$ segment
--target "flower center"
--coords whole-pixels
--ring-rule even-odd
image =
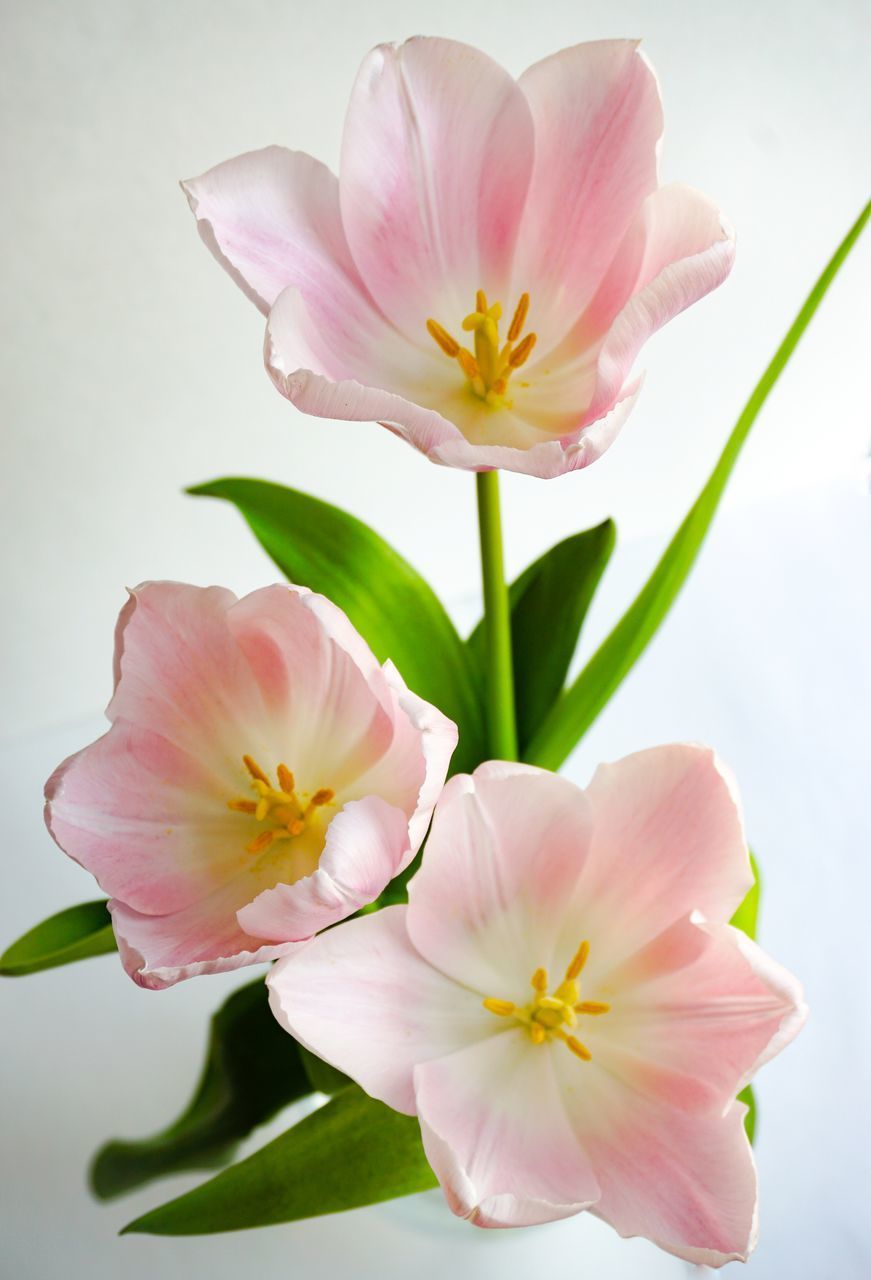
[[[491,408],[512,407],[506,396],[511,375],[528,360],[537,339],[535,332],[521,337],[529,309],[529,293],[522,293],[508,330],[506,342],[500,348],[499,323],[502,316],[502,307],[498,302],[490,306],[483,290],[479,289],[476,296],[476,309],[462,321],[462,330],[474,333],[474,353],[459,344],[443,326],[431,318],[426,321],[428,332],[444,353],[459,364],[472,391]]]
[[[559,1039],[582,1061],[590,1061],[592,1056],[588,1048],[574,1035],[565,1030],[577,1024],[578,1015],[598,1016],[607,1013],[611,1006],[605,1002],[590,1000],[581,1001],[578,979],[586,963],[589,952],[589,943],[585,940],[580,945],[566,972],[563,980],[552,994],[548,994],[548,975],[544,968],[537,968],[531,977],[531,985],[535,994],[527,1005],[519,1006],[510,1001],[496,998],[485,998],[482,1005],[490,1012],[501,1017],[512,1017],[526,1026],[529,1037],[535,1045],[553,1039]]]
[[[332,788],[320,788],[309,796],[298,797],[293,773],[283,762],[277,766],[277,786],[273,786],[266,772],[248,755],[243,755],[243,763],[251,779],[250,784],[258,799],[232,799],[227,805],[233,811],[253,816],[258,823],[267,824],[246,846],[247,853],[261,854],[276,841],[296,837],[303,833],[320,807],[330,805],[336,797]]]

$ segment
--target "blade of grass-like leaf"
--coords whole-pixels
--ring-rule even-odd
[[[42,921],[9,946],[0,958],[0,974],[7,976],[22,976],[117,950],[106,900],[99,900],[70,907]]]
[[[756,939],[761,888],[761,883],[758,863],[751,851],[750,860],[754,878],[753,884],[730,921],[733,927],[740,929],[752,939]],[[744,1119],[745,1128],[749,1141],[754,1143],[758,1113],[758,1108],[752,1085],[747,1085],[737,1096],[737,1100],[749,1107]]]
[[[239,1141],[291,1102],[313,1091],[297,1042],[278,1025],[269,1008],[266,984],[262,978],[235,991],[212,1018],[206,1062],[194,1096],[181,1116],[165,1130],[149,1139],[109,1142],[97,1153],[91,1169],[91,1185],[95,1195],[105,1201],[158,1178],[185,1170],[211,1168],[229,1161]]]
[[[484,746],[482,710],[473,669],[464,645],[442,604],[428,584],[397,551],[362,521],[327,503],[283,486],[255,479],[227,478],[188,488],[190,495],[222,498],[236,506],[267,553],[290,581],[324,594],[344,611],[380,660],[392,659],[413,692],[430,702],[457,723],[461,738],[451,767],[454,772],[473,767],[483,758]]]
[[[352,1085],[334,1097],[331,1101],[255,1153],[200,1186],[133,1221],[123,1231],[175,1236],[206,1234],[264,1226],[342,1211],[433,1188],[437,1183],[424,1155],[417,1118],[398,1114]]]
[[[599,525],[564,539],[527,567],[509,588],[518,741],[522,752],[533,736],[561,692],[589,605],[615,544],[616,530],[611,519]],[[483,676],[485,657],[483,619],[468,638],[467,646]]]
[[[827,291],[871,215],[870,201],[845,237],[814,286],[794,322],[746,404],[709,479],[640,594],[561,699],[555,705],[524,754],[526,761],[554,770],[558,769],[612,696],[656,633],[692,568],[741,449],[761,409]]]

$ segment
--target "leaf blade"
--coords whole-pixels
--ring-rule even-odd
[[[133,1232],[163,1235],[196,1235],[264,1226],[332,1213],[429,1189],[438,1184],[423,1154],[417,1119],[394,1112],[353,1085],[270,1143],[199,1187],[138,1218],[123,1229],[123,1233]]]
[[[380,660],[392,659],[413,692],[432,703],[458,724],[462,736],[451,768],[456,772],[479,759],[484,744],[482,707],[465,647],[443,605],[427,583],[395,549],[362,521],[312,496],[265,481],[231,477],[188,488],[188,494],[221,498],[236,506],[267,553],[288,579],[325,595],[343,610]]]
[[[554,770],[558,769],[613,695],[658,630],[690,572],[742,448],[761,409],[827,291],[871,215],[870,201],[847,233],[817,281],[745,405],[708,480],[639,595],[560,700],[551,711],[524,755],[527,761]]]
[[[105,899],[75,905],[55,914],[33,927],[9,946],[0,957],[0,974],[9,977],[22,976],[111,952],[117,947]]]

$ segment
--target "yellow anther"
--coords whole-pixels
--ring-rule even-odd
[[[584,968],[588,958],[590,949],[590,945],[588,939],[581,942],[575,955],[566,970],[565,977],[566,981],[572,981],[576,980]]]
[[[228,801],[228,808],[234,811],[254,815],[258,806],[254,801],[242,799]]]
[[[571,1035],[565,1035],[564,1041],[568,1048],[579,1058],[583,1061],[587,1062],[591,1061],[592,1056],[588,1048],[580,1041],[575,1037]]]
[[[512,370],[518,368],[526,362],[537,340],[537,334],[531,333],[524,338],[512,352],[508,360],[509,365]]]
[[[246,847],[248,852],[254,854],[258,854],[264,851],[271,845],[275,838],[275,832],[270,829],[260,832]]]
[[[546,1028],[539,1023],[534,1022],[530,1024],[529,1033],[531,1040],[536,1044],[540,1044],[545,1041],[547,1034]]]
[[[452,358],[457,357],[460,347],[456,341],[438,322],[433,319],[428,319],[426,323],[427,330],[445,354]]]
[[[510,1001],[493,998],[487,998],[483,1000],[483,1007],[495,1015],[505,1017],[513,1015],[516,1011],[516,1007],[514,1003]]]
[[[480,372],[475,358],[470,352],[463,348],[458,348],[457,358],[463,371],[471,382],[480,377]]]
[[[508,331],[507,338],[510,343],[517,341],[521,334],[525,323],[529,308],[530,301],[529,294],[525,292],[521,295],[516,308]]]
[[[285,764],[280,763],[277,767],[277,775],[280,788],[283,792],[289,796],[293,796],[295,789],[295,782],[294,775]]]
[[[540,993],[546,992],[548,984],[548,977],[546,969],[540,967],[532,974],[531,983],[533,989]]]
[[[331,788],[319,788],[311,797],[310,807],[319,807],[330,804],[335,798],[335,791]]]
[[[583,1001],[574,1005],[574,1009],[576,1013],[597,1016],[609,1012],[611,1007],[609,1003],[598,1001]]]
[[[264,772],[251,756],[247,754],[243,756],[243,762],[247,770],[253,779],[258,780],[268,786],[269,782],[268,776]]]

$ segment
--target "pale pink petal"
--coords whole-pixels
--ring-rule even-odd
[[[480,997],[444,977],[422,960],[409,941],[404,924],[407,907],[393,906],[348,922],[317,937],[274,968],[268,979],[271,1007],[282,1027],[320,1057],[353,1077],[370,1095],[407,1114],[416,1113],[412,1076],[414,1065],[504,1030],[498,1020],[481,1008]]]
[[[596,373],[597,385],[588,413],[593,418],[609,409],[622,388],[644,343],[663,325],[725,281],[733,265],[735,253],[734,233],[715,204],[703,195],[685,186],[671,185],[654,192],[642,206],[592,304],[564,345],[569,350],[583,347],[605,335],[598,357]]]
[[[228,613],[228,628],[261,691],[264,709],[259,733],[272,741],[268,768],[274,768],[281,759],[293,771],[303,792],[328,787],[339,793],[381,758],[393,739],[393,719],[378,694],[387,695],[382,673],[376,673],[377,691],[352,655],[326,630],[308,592],[278,585],[257,590],[238,601]],[[257,758],[256,748],[242,746]]]
[[[582,938],[574,939],[569,954],[554,956],[555,945],[585,862],[590,840],[590,810],[583,792],[565,778],[530,766],[496,763],[480,766],[472,776],[459,775],[448,782],[436,810],[423,863],[410,885],[408,927],[413,942],[422,955],[448,975],[487,996],[527,1003],[530,977],[537,967],[567,966]]]
[[[334,924],[374,901],[410,858],[407,814],[372,794],[364,799],[350,802],[331,820],[326,833],[326,842],[317,867],[312,873],[290,884],[280,883],[265,890],[237,912],[239,923],[246,931],[274,942],[301,941]]]
[[[593,296],[642,200],[657,186],[657,145],[662,131],[662,110],[655,76],[633,40],[608,40],[581,44],[552,55],[530,67],[519,81],[530,106],[535,128],[535,164],[518,244],[514,284],[531,292],[530,327],[538,332],[541,350],[547,350],[565,334]]]
[[[718,1267],[731,1260],[745,1260],[756,1243],[756,1172],[743,1121],[746,1107],[733,1102],[727,1112],[690,1113],[657,1104],[620,1085],[593,1063],[581,1065],[567,1054],[559,1062],[562,1080],[575,1073],[576,1087],[573,1095],[562,1089],[566,1106],[602,1191],[591,1211],[612,1225],[623,1237],[644,1236],[670,1253],[696,1264]]]
[[[274,960],[292,949],[293,944],[269,945],[262,939],[248,935],[237,924],[236,911],[247,890],[245,874],[221,886],[208,896],[179,911],[164,915],[141,914],[118,900],[110,900],[109,907],[122,961],[126,972],[141,986],[158,991],[193,976],[229,971],[246,965]]]
[[[355,263],[380,307],[413,340],[429,343],[424,324],[431,315],[452,328],[472,309],[476,290],[481,287],[507,304],[504,293],[532,163],[533,133],[528,105],[514,80],[486,55],[462,43],[436,38],[414,38],[401,45],[380,45],[364,59],[353,91],[345,124],[340,172],[342,218]]]
[[[699,916],[679,922],[605,978],[597,989],[597,996],[612,1001],[608,1016],[597,1019],[596,1062],[635,1089],[681,1110],[723,1110],[763,1062],[778,1052],[797,1034],[807,1014],[798,982],[743,934],[727,925],[709,925]]]
[[[606,968],[625,958],[676,921],[697,909],[714,922],[728,921],[753,882],[734,780],[710,749],[683,743],[640,751],[613,764],[600,766],[586,792],[593,811],[594,830],[591,853],[578,892],[578,904],[593,904],[598,919],[619,923],[597,954],[598,965]]]
[[[136,909],[164,913],[186,907],[238,872],[245,862],[245,830],[226,806],[232,794],[225,778],[217,778],[197,759],[187,754],[156,733],[120,720],[101,738],[63,763],[46,783],[46,821],[53,838],[64,851],[92,873],[106,894],[118,897]]]
[[[553,1054],[566,1052],[562,1045],[534,1045],[519,1025],[449,1055],[417,1065],[414,1074],[415,1093],[425,1151],[453,1212],[482,1227],[527,1226],[571,1216],[599,1200],[599,1186],[587,1156],[576,1139],[563,1106],[560,1088],[553,1067]]]

